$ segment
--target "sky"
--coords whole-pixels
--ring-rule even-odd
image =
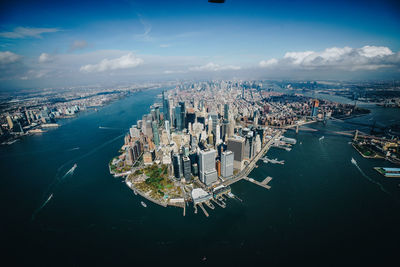
[[[206,0],[122,1],[74,1],[22,1],[14,0],[0,3],[0,88],[12,89],[42,87],[63,87],[85,85],[101,85],[149,81],[201,79],[308,79],[349,80],[372,79],[383,80],[400,79],[400,5],[394,1],[298,1],[285,1],[226,0],[225,4],[212,4]]]

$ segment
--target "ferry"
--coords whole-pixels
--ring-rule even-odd
[[[147,207],[146,202],[145,204],[142,200],[141,203],[141,205],[146,208]]]

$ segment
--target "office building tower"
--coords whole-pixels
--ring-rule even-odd
[[[126,157],[125,161],[127,165],[132,165],[135,159],[134,153],[132,148],[128,148],[128,149],[126,153]]]
[[[226,120],[224,120],[222,124],[221,131],[221,135],[222,141],[226,142],[224,141],[228,140],[226,139],[228,136],[229,126],[229,122]]]
[[[220,160],[217,160],[216,163],[216,168],[218,177],[222,176],[221,175],[221,164]]]
[[[218,114],[214,112],[213,111],[210,115],[212,122],[212,130],[214,134],[216,133],[216,129],[218,122]]]
[[[153,140],[156,146],[159,146],[160,145],[160,141],[158,129],[158,123],[157,121],[153,121],[152,124]]]
[[[199,167],[200,181],[207,185],[209,185],[216,181],[218,177],[217,172],[215,168],[215,161],[216,151],[213,149],[209,150],[200,151],[199,156]]]
[[[221,143],[222,142],[220,136],[221,138],[220,130],[220,126],[218,123],[217,125],[215,134],[216,136],[215,140],[216,138],[216,143],[217,145]]]
[[[179,102],[179,105],[181,109],[181,114],[180,112],[181,120],[181,130],[183,130],[185,128],[186,124],[186,111],[185,102]]]
[[[178,107],[175,107],[174,117],[175,123],[175,129],[178,131],[182,131],[183,129],[183,125],[181,113],[181,106],[176,106]]]
[[[197,163],[193,163],[192,166],[192,172],[193,176],[198,176],[198,164]]]
[[[186,182],[190,182],[191,180],[191,162],[189,158],[190,157],[184,156],[182,159],[183,171],[183,175],[184,177]]]
[[[139,138],[140,136],[140,130],[138,129],[136,125],[134,125],[130,128],[129,133],[130,131],[130,136],[133,138]]]
[[[221,174],[223,178],[228,178],[233,176],[234,162],[234,153],[231,151],[227,150],[227,151],[222,152],[221,157]]]
[[[155,106],[155,110],[156,120],[159,121],[160,121],[160,110],[158,105],[156,108]]]
[[[316,99],[314,100],[313,100],[312,104],[311,115],[312,117],[316,117],[318,114],[319,102],[320,101]]]
[[[229,119],[229,104],[224,104],[224,119],[227,120]]]
[[[183,171],[181,158],[179,154],[175,153],[174,153],[172,158],[173,160],[174,176],[178,179],[180,179],[183,175]]]
[[[168,138],[168,142],[172,141],[171,140],[171,136],[170,125],[170,121],[166,120],[165,123],[165,129],[167,133]]]
[[[13,121],[9,115],[7,117],[7,122],[10,130],[13,130],[14,126],[14,125]]]
[[[146,122],[145,129],[145,133],[144,131],[145,135],[146,135],[151,139],[153,139],[152,121],[151,120],[147,120]]]
[[[232,151],[234,154],[234,169],[236,169],[241,170],[243,166],[244,155],[245,145],[245,139],[241,137],[237,136],[235,136],[233,137],[228,139],[228,141],[227,150]]]

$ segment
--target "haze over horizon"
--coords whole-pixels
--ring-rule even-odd
[[[178,79],[394,79],[400,79],[400,5],[394,1],[278,1],[251,1],[227,0],[225,4],[212,4],[205,0],[191,1],[42,1],[17,1],[1,4],[0,51],[0,89],[10,89],[40,87],[59,87],[90,84],[110,84],[124,82],[173,80]]]

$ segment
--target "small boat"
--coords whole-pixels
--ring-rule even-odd
[[[320,141],[324,139],[324,136],[323,136],[319,138]]]
[[[351,158],[351,163],[355,165],[357,164],[356,160],[353,158]]]
[[[141,205],[146,208],[147,207],[146,202],[145,204],[142,200],[141,203]]]
[[[136,190],[133,190],[134,194],[137,195],[138,194]]]

